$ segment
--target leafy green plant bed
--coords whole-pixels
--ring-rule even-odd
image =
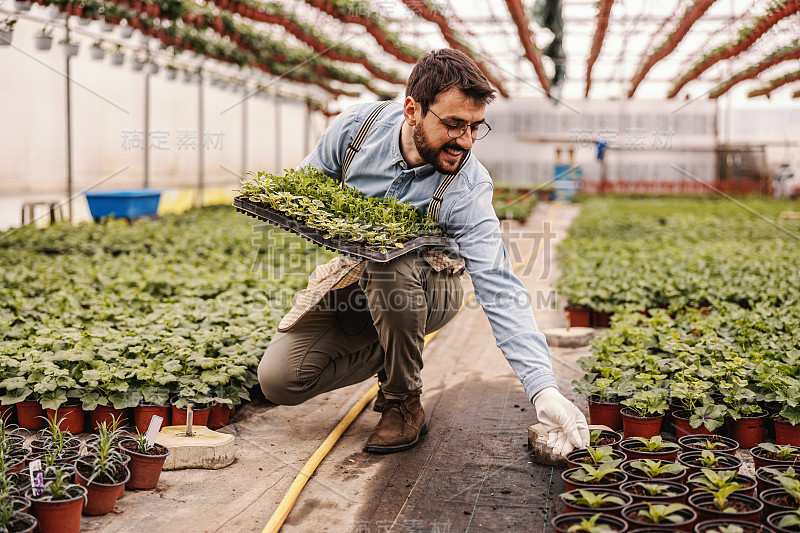
[[[509,219],[521,221],[526,220],[535,207],[537,202],[537,195],[535,190],[499,190],[495,189],[492,202],[495,212],[500,219]]]
[[[73,227],[63,223],[43,230],[27,226],[0,234],[0,400],[5,405],[31,399],[52,410],[76,398],[86,410],[108,405],[118,408],[135,407],[140,401],[165,405],[171,395],[235,405],[248,398],[248,389],[257,384],[256,367],[295,291],[305,286],[309,271],[333,255],[286,233],[253,222],[228,207],[194,209],[182,215],[167,215],[157,221],[141,220],[130,224],[119,221]]]
[[[316,235],[309,240],[316,241],[318,235],[332,243],[337,239],[362,246],[375,248],[382,253],[391,248],[404,248],[404,243],[419,237],[442,235],[437,222],[428,216],[421,216],[414,206],[389,197],[377,198],[365,197],[356,189],[341,185],[313,167],[306,167],[299,170],[288,170],[286,176],[277,176],[263,172],[254,175],[252,179],[243,182],[240,191],[245,198],[301,224],[299,225],[281,224],[287,229],[303,234],[309,227]]]

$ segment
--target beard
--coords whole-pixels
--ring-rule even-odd
[[[454,172],[465,156],[466,152],[463,148],[458,145],[456,138],[438,148],[434,147],[422,128],[421,123],[414,126],[413,134],[413,138],[417,151],[423,160],[434,168],[438,172],[446,175]],[[461,155],[457,161],[453,163],[445,159],[443,152],[447,148],[460,151]]]

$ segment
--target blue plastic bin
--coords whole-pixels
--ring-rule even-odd
[[[161,191],[156,189],[138,189],[134,190],[117,190],[85,193],[88,203],[91,215],[95,219],[111,216],[118,218],[131,219],[144,216],[153,216],[157,214]]]

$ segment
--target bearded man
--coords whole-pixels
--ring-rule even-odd
[[[414,447],[428,430],[421,401],[424,336],[448,323],[457,314],[464,295],[459,277],[465,268],[472,278],[476,297],[491,325],[498,346],[520,380],[550,438],[553,453],[564,455],[589,443],[588,425],[582,413],[558,392],[544,335],[537,328],[527,291],[513,272],[492,204],[492,182],[488,172],[471,152],[472,145],[491,131],[485,120],[485,108],[494,98],[494,90],[472,60],[460,51],[442,48],[422,56],[408,79],[404,105],[382,102],[352,107],[335,118],[300,167],[311,166],[370,197],[390,197],[414,205],[420,213],[433,216],[453,243],[452,250],[409,253],[387,264],[339,258],[317,268],[311,276],[308,288],[296,295],[294,308],[283,319],[259,366],[258,377],[265,397],[276,404],[297,405],[317,395],[378,376],[380,389],[373,408],[383,415],[365,443],[365,452],[394,453]]]

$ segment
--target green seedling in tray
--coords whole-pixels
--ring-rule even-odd
[[[418,237],[443,234],[437,222],[428,216],[421,216],[415,207],[388,197],[380,198],[364,197],[357,189],[341,185],[313,167],[306,167],[299,170],[288,170],[286,176],[277,176],[263,172],[251,173],[252,179],[243,182],[239,191],[248,199],[304,224],[323,234],[326,239],[337,238],[364,245],[377,247],[383,252],[392,247],[402,247],[402,243]]]

